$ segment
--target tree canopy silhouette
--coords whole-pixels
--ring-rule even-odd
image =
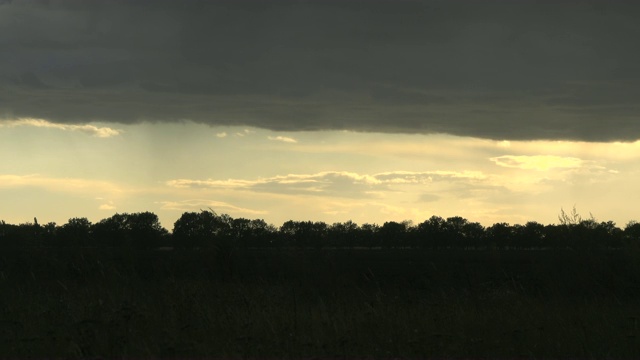
[[[382,225],[368,224],[359,225],[351,221],[329,225],[323,222],[288,220],[278,228],[260,219],[233,218],[226,214],[219,214],[210,209],[197,212],[185,212],[174,224],[172,234],[163,228],[156,214],[149,212],[115,214],[92,224],[87,218],[77,217],[60,226],[53,223],[42,225],[35,222],[15,225],[0,221],[0,247],[49,246],[92,247],[98,246],[154,249],[164,246],[172,246],[179,249],[214,249],[220,254],[230,254],[237,248],[277,248],[286,247],[309,248],[346,248],[365,247],[427,249],[457,248],[462,249],[544,249],[562,248],[583,249],[620,249],[640,246],[640,224],[632,220],[622,230],[613,221],[599,222],[592,216],[588,219],[583,219],[574,208],[570,214],[561,209],[558,224],[545,225],[532,221],[524,225],[503,223],[499,222],[485,228],[481,224],[456,216],[445,219],[435,215],[415,226],[409,221],[398,222],[388,221]]]

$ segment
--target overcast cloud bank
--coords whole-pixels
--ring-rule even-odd
[[[253,126],[278,131],[350,130],[370,132],[441,133],[495,139],[558,139],[596,141],[630,141],[640,139],[640,48],[636,43],[640,35],[640,3],[607,1],[575,2],[396,1],[392,2],[302,1],[255,2],[237,1],[144,1],[4,0],[0,6],[0,119],[36,118],[62,124],[85,124],[92,121],[120,123],[193,121],[213,125]]]

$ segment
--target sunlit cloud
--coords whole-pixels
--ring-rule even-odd
[[[290,137],[278,136],[274,137],[272,136],[268,136],[268,139],[274,141],[278,141],[288,143],[296,143],[299,142],[295,139]]]
[[[331,138],[331,141],[321,142],[307,140],[295,147],[296,151],[311,153],[338,154],[354,154],[411,157],[422,157],[426,155],[436,155],[441,158],[462,157],[467,157],[469,151],[488,150],[499,148],[500,142],[473,138],[457,137],[443,134],[422,136],[401,134],[393,135],[388,135],[342,132],[338,138]]]
[[[238,137],[243,137],[250,134],[255,133],[255,130],[245,129],[241,132],[237,132],[234,134]]]
[[[583,159],[597,159],[601,161],[634,161],[640,158],[640,141],[632,142],[602,142],[556,141],[541,140],[533,141],[507,140],[501,141],[438,134],[422,136],[412,135],[385,135],[353,133],[345,132],[325,142],[305,140],[297,145],[292,151],[325,154],[345,154],[375,156],[424,159],[426,157],[434,157],[454,163],[465,162],[475,158],[499,158],[508,150],[507,155],[514,156],[552,156]]]
[[[203,180],[181,179],[176,179],[165,182],[169,186],[179,188],[245,188],[249,188],[257,183],[257,181],[243,180],[238,179],[220,180]]]
[[[166,210],[171,210],[187,212],[210,209],[219,210],[224,212],[241,213],[255,215],[259,215],[269,213],[266,211],[250,209],[235,206],[225,202],[203,199],[189,199],[191,200],[173,201],[162,201],[157,203],[162,204],[161,209]]]
[[[227,137],[228,134],[225,132],[219,132],[221,133],[217,133],[216,136],[216,137],[220,138],[224,138]]]
[[[546,171],[551,169],[562,168],[569,169],[582,167],[586,162],[581,159],[573,157],[565,157],[549,155],[520,156],[512,155],[506,155],[502,156],[490,158],[491,161],[500,166],[504,167],[531,170]]]
[[[630,142],[592,142],[570,141],[541,141],[510,141],[508,147],[511,155],[553,155],[561,157],[571,157],[616,160],[634,160],[640,158],[640,141]],[[483,140],[477,140],[478,143],[490,144]]]
[[[479,171],[448,171],[436,170],[438,171],[420,172],[402,171],[386,172],[373,175],[373,178],[389,183],[420,183],[431,182],[435,179],[443,179],[447,178],[452,179],[460,179],[483,180],[487,178],[487,175]]]
[[[79,131],[95,137],[104,138],[108,138],[122,134],[122,130],[115,129],[107,127],[98,127],[94,125],[86,124],[72,124],[74,125],[66,124],[54,123],[43,119],[25,118],[21,118],[16,120],[0,120],[0,127],[16,127],[27,126],[41,128],[47,128],[68,131]]]
[[[415,172],[407,171],[384,172],[370,175],[344,171],[327,171],[313,174],[290,174],[252,180],[238,179],[217,180],[213,179],[202,180],[180,179],[167,181],[166,185],[178,188],[190,188],[247,190],[263,192],[280,193],[330,195],[346,197],[379,197],[382,192],[392,190],[396,186],[403,186],[412,185],[416,186],[427,185],[437,182],[447,182],[454,183],[462,181],[472,183],[487,180],[487,175],[477,171],[464,171],[460,172],[448,171]]]
[[[105,204],[101,204],[98,209],[101,210],[114,210],[117,208],[111,203],[107,203]]]
[[[97,197],[94,199],[103,203],[99,205],[98,210],[102,210],[109,211],[116,210],[116,206],[115,206],[113,201],[112,200],[108,200],[102,197]]]

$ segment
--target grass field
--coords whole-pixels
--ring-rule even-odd
[[[221,262],[212,254],[204,251],[132,252],[98,249],[66,250],[39,249],[2,253],[0,266],[0,354],[7,357],[50,356],[66,358],[176,356],[205,357],[411,357],[584,357],[640,358],[640,269],[636,255],[618,251],[587,253],[534,251],[382,251],[252,250],[236,254],[232,260]]]

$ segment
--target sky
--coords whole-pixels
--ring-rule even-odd
[[[72,217],[85,217],[94,222],[117,213],[153,211],[169,231],[183,212],[209,209],[235,217],[260,218],[277,226],[288,220],[371,223],[410,220],[417,224],[432,216],[461,216],[488,226],[499,221],[519,225],[531,221],[556,224],[561,208],[624,226],[629,220],[640,220],[639,199],[640,153],[640,3],[628,1],[332,1],[0,0],[0,219],[13,223],[37,221],[64,224]]]

